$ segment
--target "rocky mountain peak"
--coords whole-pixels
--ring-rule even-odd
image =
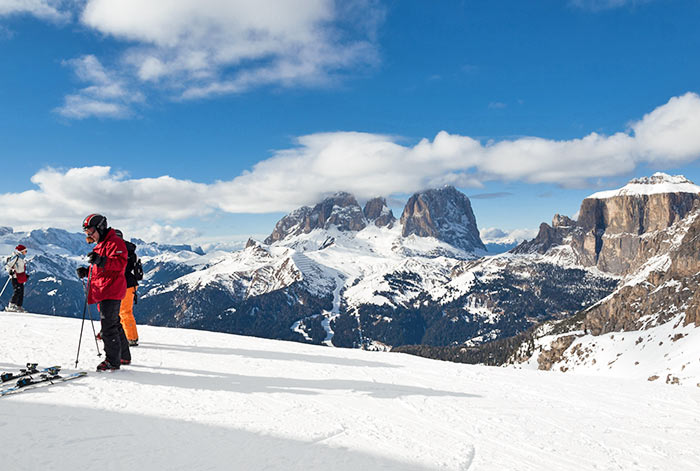
[[[680,175],[672,176],[658,172],[650,177],[634,179],[620,189],[595,193],[582,201],[577,222],[563,216],[555,215],[551,227],[543,223],[536,238],[514,249],[515,253],[537,252],[544,253],[551,248],[566,242],[574,249],[580,263],[585,266],[596,266],[603,271],[620,275],[635,269],[648,258],[649,254],[659,250],[650,246],[650,242],[643,240],[643,235],[666,229],[687,216],[700,198],[700,187]]]
[[[341,231],[358,231],[364,229],[367,224],[362,210],[354,196],[346,192],[338,192],[312,207],[306,206],[299,208],[281,219],[276,225],[271,235],[265,239],[265,244],[270,244],[290,236],[309,233],[315,229],[329,229],[332,225]]]
[[[700,327],[700,262],[697,256],[700,246],[700,201],[696,201],[693,210],[684,218],[668,228],[647,235],[643,244],[648,249],[646,253],[647,261],[626,275],[613,292],[596,303],[563,322],[546,323],[533,330],[534,337],[525,341],[526,345],[537,345],[532,349],[517,349],[513,351],[535,355],[540,369],[565,371],[583,368],[589,372],[597,367],[596,363],[603,359],[615,358],[600,368],[607,371],[624,370],[627,375],[632,361],[636,372],[645,366],[651,370],[645,375],[650,382],[665,377],[666,384],[679,384],[683,381],[697,382],[697,375],[687,374],[687,366],[692,363],[683,359],[686,354],[692,360],[694,355],[684,347],[685,336],[693,335],[693,329]],[[609,334],[610,341],[614,338],[617,345],[601,344],[600,336]],[[618,351],[613,358],[609,350],[610,346]]]
[[[670,226],[687,215],[692,208],[695,200],[700,199],[700,187],[680,175],[673,177],[663,173],[657,173],[651,176],[632,180],[620,189],[596,193],[583,200],[580,210],[578,224],[585,231],[604,232],[608,234],[633,234],[640,235],[648,232],[662,230]]]
[[[567,227],[572,227],[576,225],[576,221],[564,215],[555,214],[552,221],[552,228]]]
[[[649,177],[643,177],[630,180],[624,187],[614,190],[598,192],[588,197],[592,199],[604,199],[622,196],[636,196],[671,193],[687,193],[696,194],[700,193],[700,186],[696,185],[682,175],[673,176],[660,172],[658,172]]]
[[[663,172],[656,172],[650,177],[642,177],[630,180],[630,183],[637,184],[657,184],[668,183],[676,185],[679,184],[684,184],[688,183],[692,184],[694,183],[682,175],[671,176]]]
[[[414,234],[421,237],[434,237],[466,251],[473,251],[477,249],[486,250],[480,237],[475,218],[468,197],[451,186],[447,186],[440,189],[433,189],[413,194],[406,204],[401,217],[402,233],[404,237]]]
[[[368,222],[373,222],[378,227],[392,227],[396,220],[391,209],[388,206],[384,197],[376,197],[366,202],[363,213]]]
[[[252,254],[260,258],[270,258],[270,254],[266,248],[262,246],[259,242],[251,238],[249,238],[245,246],[244,251],[248,253]]]
[[[62,229],[49,228],[47,229],[40,229],[34,230],[20,240],[23,245],[32,248],[51,246],[67,250],[70,254],[82,255],[88,252],[90,247],[85,240],[85,235],[78,233],[71,233]]]

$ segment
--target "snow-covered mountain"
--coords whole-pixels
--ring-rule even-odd
[[[604,199],[625,196],[637,197],[644,196],[662,194],[676,194],[687,193],[697,195],[700,191],[700,187],[681,175],[672,176],[662,172],[658,172],[649,177],[644,177],[633,179],[620,189],[597,192],[590,196],[591,199]]]
[[[551,226],[543,223],[536,238],[517,247],[514,253],[551,253],[559,247],[567,247],[577,264],[588,267],[595,267],[604,272],[619,275],[624,275],[637,269],[659,250],[655,243],[649,243],[650,236],[667,228],[688,215],[700,197],[700,188],[681,176],[671,176],[658,172],[651,177],[633,180],[621,189],[596,193],[584,199],[580,207],[578,220],[574,221],[566,216],[555,215]]]
[[[647,234],[648,251],[653,247],[655,251],[643,265],[627,274],[613,293],[569,319],[559,322],[546,323],[536,328],[510,361],[534,363],[542,369],[551,369],[585,371],[622,376],[645,376],[651,381],[659,380],[671,383],[700,384],[700,328],[700,259],[700,201],[685,218],[667,228]]]
[[[543,320],[564,318],[608,295],[618,283],[615,277],[575,266],[561,257],[505,254],[487,258],[467,196],[450,187],[413,194],[397,222],[382,197],[368,201],[363,210],[352,195],[340,192],[311,207],[303,207],[282,218],[264,244],[251,239],[243,250],[204,253],[188,246],[166,246],[135,241],[147,274],[139,290],[136,318],[140,323],[187,327],[338,346],[387,349],[393,346],[411,344],[448,345],[475,345],[518,333]],[[40,230],[29,234],[6,233],[8,251],[19,240],[26,240],[31,253],[43,251],[64,264],[60,274],[37,268],[28,288],[26,308],[42,312],[73,316],[81,315],[84,296],[73,271],[89,248],[80,235],[51,230],[51,241]],[[72,291],[58,288],[48,282],[71,287]],[[46,286],[47,292],[31,290],[38,286]]]
[[[382,198],[369,201],[363,210],[352,195],[340,192],[311,207],[299,208],[280,220],[264,244],[250,240],[244,250],[209,259],[208,265],[170,282],[152,284],[142,299],[146,322],[164,325],[182,326],[347,347],[382,348],[408,344],[476,344],[516,334],[541,321],[554,318],[564,318],[608,295],[618,283],[616,277],[569,264],[560,258],[531,255],[487,257],[468,198],[451,187],[414,194],[407,203],[400,221],[396,221]]]
[[[406,204],[401,217],[402,236],[406,237],[414,234],[423,237],[433,237],[469,252],[475,252],[486,249],[480,237],[475,218],[468,197],[451,186],[414,194]]]
[[[81,258],[91,250],[85,239],[84,235],[71,233],[58,229],[35,230],[27,233],[14,231],[7,227],[1,227],[0,232],[0,254],[8,255],[12,253],[16,245],[23,244],[28,248],[28,271],[31,275],[25,288],[25,306],[32,311],[62,315],[81,314],[84,297],[82,284],[75,274],[75,270],[81,263]],[[4,306],[9,301],[12,293],[10,285],[1,298]],[[3,269],[2,271],[4,285],[8,275]]]
[[[327,230],[333,227],[341,231],[359,231],[367,227],[368,223],[375,222],[377,226],[390,226],[395,220],[391,211],[386,205],[386,202],[380,199],[374,199],[367,202],[364,211],[360,206],[354,196],[345,192],[340,192],[325,199],[313,207],[304,206],[294,211],[280,220],[270,236],[264,240],[267,245],[290,237],[309,233],[315,230]]]
[[[634,358],[642,347],[661,343],[667,348],[689,344],[690,332],[698,323],[695,279],[700,271],[691,240],[700,197],[696,186],[682,177],[659,174],[633,181],[622,189],[592,195],[582,202],[578,220],[555,214],[551,226],[543,223],[536,238],[523,243],[509,253],[487,256],[468,199],[452,187],[413,194],[398,221],[381,198],[372,199],[362,209],[352,195],[340,192],[311,207],[302,207],[281,219],[264,243],[250,239],[243,250],[207,252],[186,246],[176,247],[137,243],[147,271],[135,314],[140,323],[228,332],[309,343],[372,349],[402,348],[412,353],[459,361],[495,364],[524,362],[544,368],[572,369],[572,358],[589,353],[587,366],[611,362],[589,354],[605,335],[618,331],[634,332],[645,328],[648,332],[626,358]],[[82,305],[82,287],[72,274],[82,255],[89,250],[80,236],[51,231],[56,242],[50,241],[40,232],[28,238],[3,229],[0,240],[8,250],[19,241],[38,241],[61,262],[29,281],[36,284],[52,282],[74,287],[72,312],[40,308],[39,312],[79,315]],[[668,381],[692,381],[687,361],[675,367],[664,360],[660,363],[674,371]],[[577,347],[580,338],[589,340],[591,345]],[[664,337],[672,326],[671,342]],[[67,291],[55,287],[54,296]]]
[[[532,256],[534,260],[550,259],[554,262],[584,267],[587,273],[604,272],[621,280],[613,292],[588,306],[582,306],[574,315],[546,321],[514,337],[471,349],[430,349],[426,347],[410,347],[402,350],[427,356],[458,361],[533,365],[546,370],[573,371],[644,378],[672,383],[699,384],[700,374],[698,338],[700,323],[700,258],[700,188],[682,177],[656,174],[652,177],[634,180],[619,190],[597,193],[583,201],[578,221],[556,214],[552,226],[543,224],[537,237],[513,250],[512,257]]]
[[[456,364],[394,353],[339,349],[201,331],[140,326],[141,345],[132,350],[133,364],[113,373],[93,373],[97,358],[94,343],[83,340],[79,368],[90,372],[85,378],[0,398],[0,428],[3,440],[0,457],[3,469],[21,471],[44,469],[67,471],[95,469],[201,470],[336,471],[381,470],[397,471],[536,470],[587,471],[613,469],[636,470],[692,470],[700,460],[696,434],[700,417],[697,387],[673,387],[637,380]],[[15,371],[29,362],[63,366],[66,374],[73,370],[81,320],[28,314],[0,313],[0,371]]]

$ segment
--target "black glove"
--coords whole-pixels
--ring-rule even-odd
[[[89,262],[99,267],[104,267],[106,259],[106,257],[101,256],[95,252],[91,251],[87,256]]]
[[[88,273],[89,271],[87,267],[78,267],[76,271],[79,278],[84,278],[88,276]]]

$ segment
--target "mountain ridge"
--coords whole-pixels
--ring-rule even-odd
[[[470,202],[468,197],[450,185],[439,189],[431,189],[415,193],[409,199],[403,209],[400,221],[402,228],[402,236],[433,237],[467,252],[478,250],[486,251],[486,247],[481,240]],[[355,197],[348,192],[339,192],[312,206],[303,206],[294,210],[277,222],[273,231],[263,242],[268,245],[281,242],[291,237],[309,233],[318,229],[327,230],[334,226],[341,232],[359,232],[371,224],[380,227],[392,227],[397,222],[384,197],[376,197],[367,201],[364,208],[361,208]]]
[[[337,193],[313,207],[302,207],[281,219],[275,227],[278,235],[270,244],[249,240],[243,250],[204,253],[189,246],[140,246],[147,273],[135,314],[139,323],[186,327],[337,346],[371,349],[388,349],[418,344],[440,348],[464,348],[474,359],[482,347],[491,349],[488,358],[503,358],[503,352],[493,357],[497,345],[514,344],[513,338],[547,323],[563,326],[613,294],[650,259],[671,250],[674,238],[667,236],[669,228],[685,222],[698,203],[698,195],[682,192],[681,200],[674,200],[675,193],[642,192],[606,198],[606,205],[583,212],[578,221],[555,214],[551,226],[543,223],[537,238],[524,242],[510,252],[489,257],[468,238],[454,246],[454,222],[479,235],[467,198],[451,187],[415,193],[398,221],[381,197],[369,200],[363,209],[350,193]],[[32,280],[35,297],[59,296],[70,285],[72,306],[53,305],[45,311],[74,316],[81,310],[82,288],[72,273],[81,255],[55,253],[55,266],[44,269],[37,280]],[[631,209],[621,217],[605,208],[619,209],[621,200]],[[685,257],[678,265],[694,270],[692,257]],[[4,230],[0,242],[12,240],[13,232]],[[85,244],[79,233],[68,238],[78,244]],[[651,199],[658,202],[651,213],[648,206]],[[410,217],[416,223],[407,229]]]

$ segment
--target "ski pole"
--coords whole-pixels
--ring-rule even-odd
[[[8,277],[8,279],[3,287],[2,291],[0,291],[0,297],[1,297],[5,290],[12,277],[12,275],[11,273]],[[18,257],[19,256],[15,256],[15,259],[6,265],[6,267],[13,267],[12,269],[14,269],[15,262],[16,264]]]
[[[85,299],[83,312],[79,340],[78,347],[76,355],[76,359],[75,366],[77,369],[79,358],[79,356],[82,339],[84,325],[85,319],[88,303],[88,293],[85,289]],[[91,273],[89,273],[89,278],[91,277]]]
[[[5,290],[11,278],[11,275],[9,275],[7,280],[5,284],[0,292],[0,297],[1,297]]]
[[[101,353],[97,339],[97,334],[95,330],[94,324],[94,320],[92,315],[92,311],[88,305],[87,309],[90,317],[93,334],[95,340],[97,352],[98,357],[101,357]],[[86,297],[87,299],[87,294],[89,291],[90,286],[90,282],[89,280],[87,287],[87,289],[84,284],[84,288],[86,292]]]

